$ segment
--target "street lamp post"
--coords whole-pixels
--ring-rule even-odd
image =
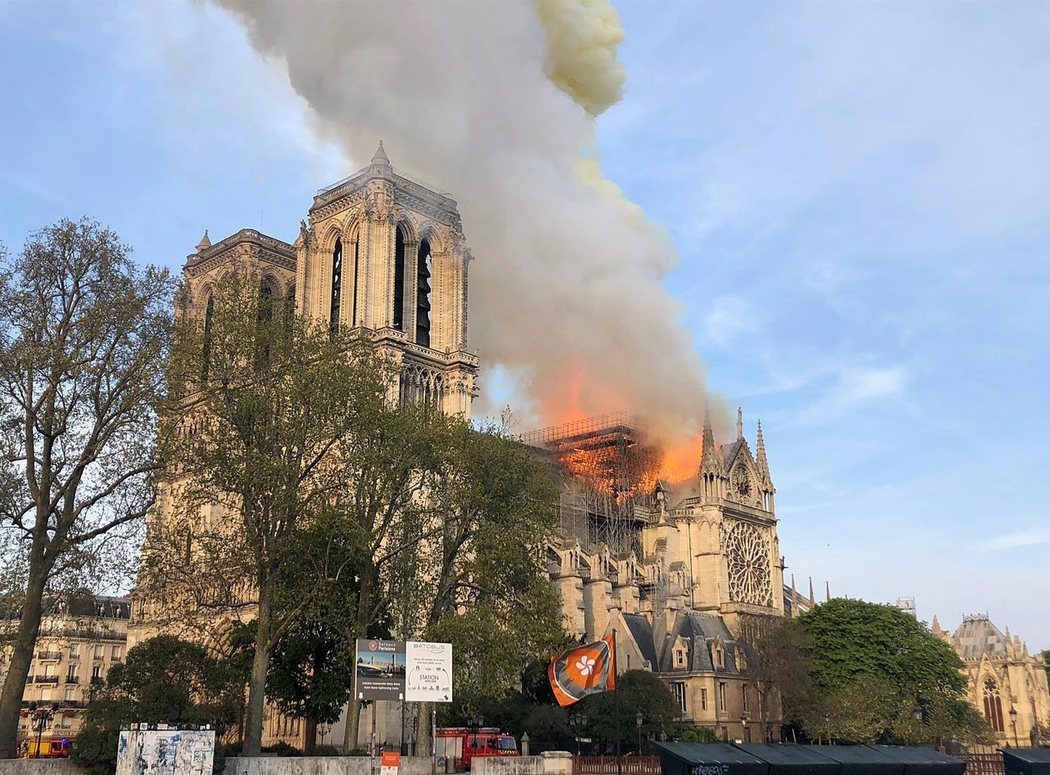
[[[825,721],[827,734],[828,744],[830,745],[832,744],[831,737],[830,714],[825,713]]]
[[[1012,730],[1014,739],[1015,747],[1019,747],[1016,724],[1018,712],[1012,704],[1009,711],[1009,715],[1011,719]]]
[[[473,768],[473,758],[476,754],[478,745],[477,747],[478,734],[484,722],[483,718],[480,714],[476,714],[472,719],[472,725],[474,730],[474,734],[472,750],[472,770]]]
[[[42,734],[50,725],[55,715],[58,711],[60,707],[58,703],[54,703],[50,708],[43,706],[39,706],[34,702],[30,702],[28,708],[30,716],[31,725],[31,729],[37,733],[37,741],[35,758],[41,758],[40,751],[42,740]]]
[[[638,751],[639,757],[642,753],[642,736],[643,714],[639,712],[635,716],[637,730],[638,742]]]

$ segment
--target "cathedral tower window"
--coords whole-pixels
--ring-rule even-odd
[[[268,366],[272,358],[272,344],[274,309],[274,288],[272,280],[268,278],[262,281],[259,291],[258,305],[256,315],[257,344],[256,353],[256,368],[264,368]]]
[[[431,321],[430,317],[431,303],[431,250],[428,240],[423,239],[420,244],[417,256],[417,289],[416,312],[416,333],[415,340],[417,344],[426,347],[430,347],[430,333]]]
[[[214,297],[209,293],[205,311],[203,339],[202,378],[207,379],[211,362],[212,340],[212,333],[214,313]]]
[[[337,238],[333,252],[332,263],[330,321],[330,331],[334,333],[338,330],[339,324],[343,254],[343,248],[341,238]]]
[[[359,244],[356,239],[353,244],[353,284],[351,289],[352,297],[352,316],[351,325],[356,328],[358,324],[358,315],[357,300],[359,276]]]
[[[404,293],[405,271],[405,258],[406,248],[404,234],[402,228],[398,227],[396,231],[395,242],[395,255],[393,301],[393,329],[404,330]]]
[[[985,681],[983,690],[984,712],[985,717],[995,731],[1001,733],[1005,731],[1000,693],[998,688],[994,680],[990,679]]]

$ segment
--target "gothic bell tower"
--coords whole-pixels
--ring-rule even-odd
[[[683,503],[679,513],[688,520],[694,549],[690,564],[693,570],[695,604],[697,608],[721,614],[735,635],[751,639],[764,627],[763,620],[783,617],[783,563],[780,553],[774,506],[774,489],[768,465],[762,429],[759,422],[754,455],[744,435],[742,414],[738,409],[736,441],[728,444],[716,444],[709,419],[705,417],[702,439],[698,496]]]
[[[327,323],[332,329],[358,329],[369,332],[396,369],[397,379],[390,387],[392,400],[399,402],[423,401],[451,414],[470,416],[472,399],[476,395],[477,357],[467,351],[467,272],[471,256],[465,244],[456,201],[395,172],[381,142],[369,165],[348,178],[318,192],[295,245],[297,257],[296,300],[299,313]]]

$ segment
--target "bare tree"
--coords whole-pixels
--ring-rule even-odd
[[[87,219],[76,223],[64,220],[31,236],[17,260],[0,262],[0,480],[0,527],[14,531],[25,555],[26,575],[19,621],[0,701],[0,758],[14,758],[20,705],[50,580],[72,563],[83,563],[109,532],[142,517],[153,502],[153,475],[158,467],[154,444],[157,405],[165,393],[164,363],[170,340],[172,283],[166,270],[138,268],[130,259],[130,251],[113,232]]]

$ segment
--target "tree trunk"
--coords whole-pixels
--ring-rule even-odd
[[[312,713],[307,713],[305,720],[305,735],[303,747],[303,753],[308,756],[314,755],[316,748],[317,727],[318,723],[316,717]]]
[[[431,740],[434,733],[431,727],[431,723],[433,704],[430,702],[418,703],[415,721],[415,755],[422,757],[430,757],[431,753]]]
[[[0,760],[17,758],[17,731],[26,680],[31,664],[42,613],[42,601],[46,578],[43,568],[43,551],[34,551],[31,558],[29,581],[8,669],[0,698]]]
[[[265,693],[271,630],[271,584],[267,581],[259,585],[259,599],[254,652],[249,681],[249,689],[245,725],[245,736],[243,750],[244,756],[259,756],[261,749]]]
[[[369,566],[362,570],[359,586],[355,627],[357,637],[366,637],[370,614],[368,610],[371,605],[371,594],[374,569]],[[343,741],[343,752],[347,753],[357,749],[358,745],[361,713],[361,704],[356,693],[356,676],[353,690],[347,709],[347,715]]]

